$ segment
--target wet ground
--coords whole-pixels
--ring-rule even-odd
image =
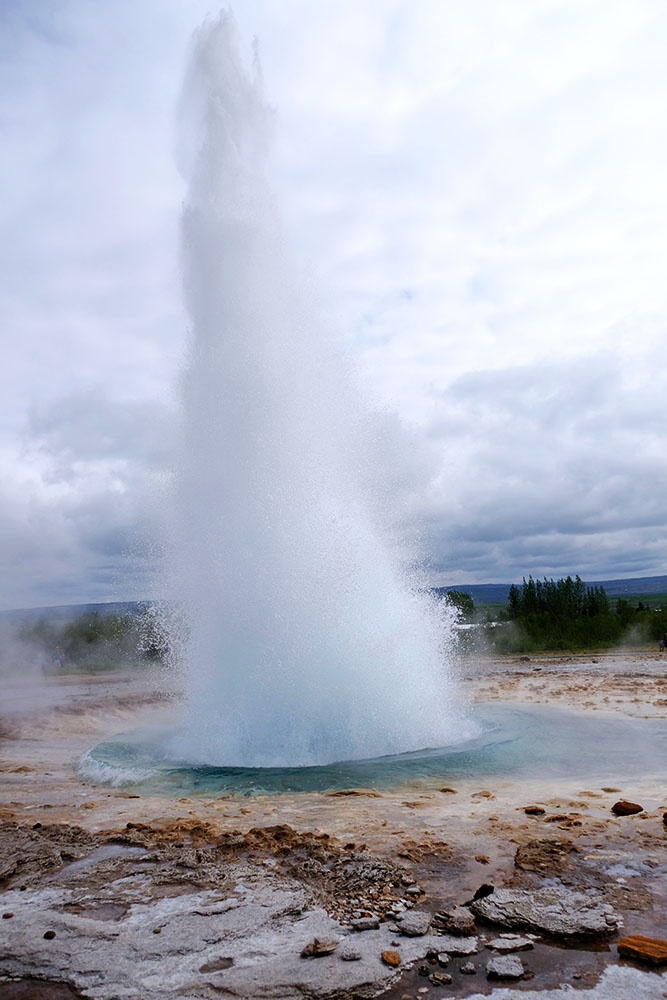
[[[557,769],[501,775],[459,774],[440,783],[437,775],[415,776],[396,786],[260,796],[202,793],[166,795],[132,787],[111,787],[82,780],[73,766],[85,751],[116,734],[141,725],[168,724],[175,708],[149,679],[121,673],[100,678],[70,678],[7,686],[0,722],[0,820],[0,908],[15,915],[0,922],[0,971],[14,979],[0,981],[0,997],[35,997],[116,996],[91,957],[92,944],[120,940],[133,920],[144,941],[145,979],[129,996],[219,996],[224,983],[243,982],[244,955],[261,939],[268,958],[247,966],[249,984],[261,964],[264,986],[257,980],[248,996],[272,995],[261,991],[281,964],[293,972],[278,975],[284,997],[303,995],[302,969],[322,969],[307,988],[312,996],[363,996],[383,987],[387,998],[465,997],[499,988],[485,976],[490,952],[481,939],[474,975],[460,973],[466,959],[453,958],[447,967],[452,984],[434,986],[428,977],[440,966],[414,941],[395,936],[403,961],[396,974],[369,953],[362,963],[298,959],[302,936],[315,927],[337,927],[345,939],[355,913],[372,912],[382,919],[398,905],[434,913],[469,900],[482,883],[526,887],[555,883],[600,892],[624,916],[625,932],[667,937],[667,871],[664,766],[657,755],[633,765],[642,742],[641,718],[659,734],[667,713],[667,694],[662,659],[643,656],[463,664],[463,687],[473,699],[517,706],[541,703],[582,713],[581,720],[628,718],[641,728],[613,775],[605,752],[572,775]],[[207,953],[180,986],[176,959],[173,982],[153,983],[156,940],[164,950],[163,972],[171,955],[168,931],[156,937],[153,919],[171,906],[182,927],[216,897],[236,907],[237,887],[249,882],[255,893],[267,892],[263,912],[278,906],[270,931],[248,925],[233,968],[218,968]],[[568,944],[542,936],[521,956],[529,976],[513,987],[522,992],[565,985],[590,990],[608,964],[619,965],[616,938]],[[654,970],[637,966],[640,981],[659,998],[667,984]],[[610,806],[623,797],[644,807],[636,816],[615,817]],[[68,949],[81,949],[81,968],[53,958],[69,934]],[[391,916],[378,930],[353,936],[369,942],[390,940]],[[51,915],[59,919],[56,941],[43,941]],[[495,936],[499,929],[478,925],[482,939]],[[282,897],[295,900],[291,915]],[[293,947],[295,960],[279,957]]]

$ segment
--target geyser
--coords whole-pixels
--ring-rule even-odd
[[[225,13],[199,30],[184,90],[182,163],[189,187],[183,218],[184,287],[191,328],[188,363],[182,379],[183,437],[175,484],[176,522],[169,548],[169,602],[178,607],[178,621],[169,627],[184,690],[183,725],[165,752],[196,763],[249,767],[310,765],[445,745],[465,736],[466,725],[454,706],[448,660],[453,616],[446,606],[427,597],[405,566],[404,548],[392,533],[388,489],[375,457],[380,421],[360,405],[351,377],[321,323],[315,320],[291,272],[265,167],[273,115],[263,96],[257,63],[250,73],[244,67],[231,14]]]

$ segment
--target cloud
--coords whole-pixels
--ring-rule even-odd
[[[658,572],[667,557],[662,496],[667,486],[667,470],[661,458],[667,405],[660,393],[645,394],[637,390],[649,377],[643,357],[630,365],[607,351],[584,358],[565,362],[469,373],[457,379],[443,396],[439,421],[430,427],[431,445],[446,454],[447,470],[433,486],[428,516],[436,546],[446,553],[456,549],[457,573],[486,556],[493,564],[506,567],[507,580],[529,571],[550,575],[562,571],[609,575],[609,566],[631,565],[638,574],[642,565]],[[449,564],[443,559],[442,568],[446,574]]]
[[[174,411],[148,400],[111,400],[102,387],[60,398],[33,411],[19,450],[0,454],[0,560],[6,571],[0,578],[0,604],[10,608],[28,604],[81,602],[145,597],[153,586],[155,569],[152,563],[163,513],[160,506],[168,471],[173,465],[175,426]]]
[[[445,582],[519,578],[527,571],[613,576],[665,570],[664,479],[660,434],[665,416],[661,379],[666,316],[667,150],[667,72],[661,42],[667,28],[667,10],[659,0],[574,3],[564,0],[473,1],[465,6],[425,0],[414,8],[397,1],[240,0],[235,6],[245,54],[257,34],[269,100],[277,107],[274,154],[268,167],[305,289],[360,370],[368,400],[395,410],[430,452],[430,475],[420,462],[400,481],[405,508],[428,526],[432,558]],[[0,116],[4,137],[0,182],[5,193],[0,215],[7,237],[0,247],[0,315],[5,333],[0,401],[0,547],[9,560],[2,600],[10,606],[134,592],[146,581],[146,556],[124,555],[131,537],[156,535],[155,477],[169,464],[170,412],[189,322],[181,304],[178,238],[183,185],[174,162],[175,112],[191,32],[208,12],[203,0],[96,5],[70,0],[54,5],[12,0],[0,10]]]

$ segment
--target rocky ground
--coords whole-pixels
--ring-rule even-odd
[[[667,938],[667,801],[660,774],[626,774],[617,784],[542,777],[447,782],[416,781],[390,791],[369,789],[254,797],[161,797],[80,782],[71,763],[94,743],[141,722],[166,720],[173,709],[143,678],[121,674],[5,687],[0,725],[0,998],[133,998],[338,998],[382,995],[390,1000],[451,997],[560,998],[579,988],[594,1000],[667,996],[664,956],[654,945],[653,962],[641,958],[643,943],[618,953],[624,935]],[[667,696],[662,660],[649,656],[469,662],[462,667],[463,685],[473,699],[563,704],[577,710],[666,718]],[[621,799],[638,805],[637,812],[611,810]]]

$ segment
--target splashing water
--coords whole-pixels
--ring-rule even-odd
[[[381,498],[387,494],[373,456],[377,433],[373,419],[360,405],[346,367],[309,311],[291,274],[265,167],[273,116],[263,96],[258,67],[248,74],[241,59],[231,14],[225,13],[199,30],[185,88],[183,168],[190,186],[183,218],[185,294],[192,325],[189,359],[182,386],[184,422],[181,460],[176,479],[176,520],[168,575],[185,627],[170,627],[185,691],[183,726],[170,750],[195,763],[251,767],[311,765],[448,744],[466,735],[466,725],[454,707],[448,660],[452,613],[419,591],[406,571]]]

